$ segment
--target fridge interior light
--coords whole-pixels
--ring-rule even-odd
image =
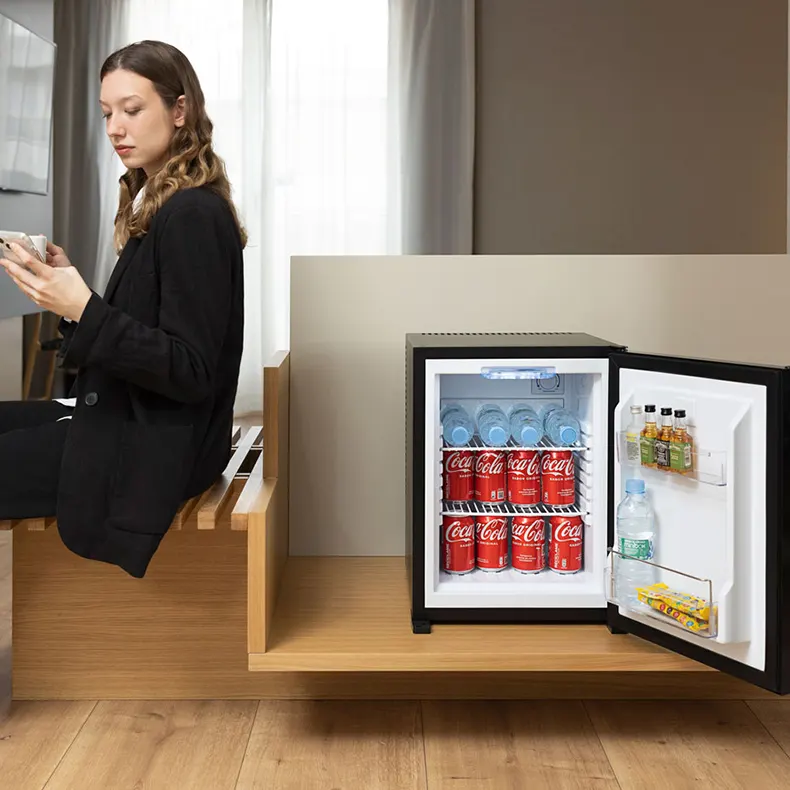
[[[551,366],[529,367],[514,367],[506,366],[504,367],[482,367],[480,375],[487,379],[496,380],[500,380],[507,379],[511,380],[522,379],[550,379],[556,377],[556,368]]]

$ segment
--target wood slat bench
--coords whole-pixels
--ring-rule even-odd
[[[247,531],[250,508],[263,484],[262,426],[251,426],[246,429],[234,424],[232,438],[232,456],[223,474],[212,487],[201,495],[186,501],[178,511],[171,525],[173,530],[192,529],[205,530],[226,529]],[[56,525],[56,516],[47,517],[0,521],[0,530],[25,529],[32,531],[42,531]]]

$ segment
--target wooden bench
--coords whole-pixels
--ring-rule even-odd
[[[250,509],[260,490],[263,480],[262,426],[251,426],[246,429],[234,424],[232,438],[232,456],[223,474],[208,491],[185,502],[178,511],[170,527],[176,530],[187,529],[210,530],[218,529],[247,530]],[[56,525],[56,516],[47,517],[0,521],[0,530],[25,529],[32,531],[41,531]]]
[[[232,456],[223,474],[206,492],[182,503],[169,530],[182,531],[247,531],[250,517],[264,491],[264,462],[262,438],[263,427],[259,425],[243,428],[234,424],[232,435]],[[0,521],[0,721],[9,709],[12,694],[13,590],[13,531],[43,532],[57,523],[55,516],[47,517]]]

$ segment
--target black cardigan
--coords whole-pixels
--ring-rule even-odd
[[[228,204],[206,187],[178,191],[156,214],[145,237],[130,239],[122,251],[102,298],[94,291],[78,324],[61,320],[58,327],[64,338],[58,356],[63,366],[80,368],[71,395],[78,399],[64,448],[58,492],[57,525],[65,546],[81,556],[118,565],[131,575],[141,578],[182,502],[212,486],[230,460],[232,422],[244,334],[243,254],[240,236]]]

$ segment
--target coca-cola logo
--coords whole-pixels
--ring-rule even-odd
[[[514,539],[518,539],[523,544],[527,545],[542,544],[545,539],[545,523],[542,518],[538,518],[531,521],[514,521],[512,529]]]
[[[569,519],[564,519],[553,527],[553,539],[558,542],[571,542],[581,540],[582,534],[582,527],[581,523],[575,523]]]
[[[515,453],[511,453],[508,458],[508,471],[510,474],[521,475],[528,477],[535,477],[539,474],[540,468],[540,457],[538,453],[524,454],[520,456]]]
[[[449,454],[446,463],[446,470],[449,472],[472,472],[474,467],[474,458],[471,452],[466,453],[458,452]]]
[[[452,543],[470,540],[474,539],[474,523],[465,523],[463,520],[455,520],[446,525],[445,530],[445,542]]]
[[[566,458],[552,456],[551,454],[545,454],[542,460],[542,464],[541,468],[543,473],[551,476],[566,477],[574,477],[574,460],[572,455]]]
[[[477,473],[481,475],[499,475],[505,472],[505,457],[503,452],[480,452],[476,466]]]
[[[506,518],[488,518],[483,524],[478,525],[478,539],[482,541],[494,541],[507,539],[507,523]]]

